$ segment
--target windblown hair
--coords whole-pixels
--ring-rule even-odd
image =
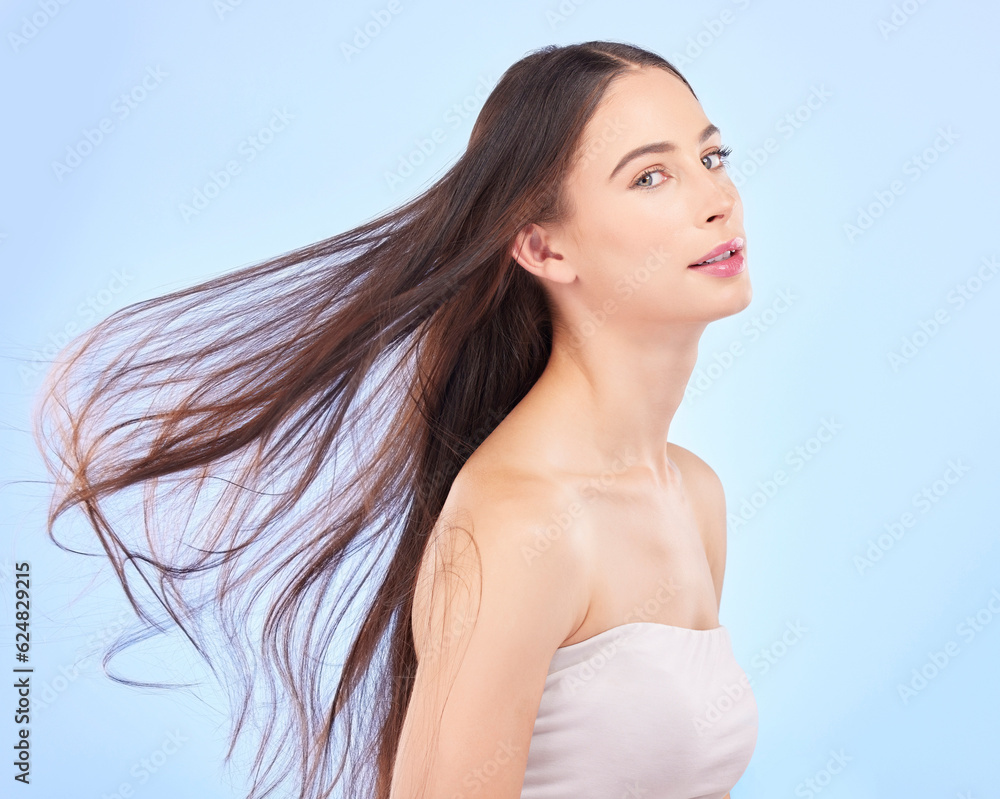
[[[394,762],[417,667],[411,625],[414,589],[421,557],[455,476],[469,456],[530,389],[548,362],[556,320],[547,291],[510,255],[517,233],[528,223],[560,222],[572,213],[559,189],[579,154],[581,135],[613,79],[640,67],[662,68],[688,83],[667,60],[630,44],[596,41],[537,49],[508,68],[485,102],[461,158],[434,185],[401,207],[339,235],[115,312],[65,347],[48,373],[33,412],[34,436],[55,482],[47,530],[58,546],[52,525],[67,509],[80,505],[138,618],[140,632],[106,650],[103,668],[121,648],[178,628],[229,691],[234,711],[227,762],[247,731],[259,738],[248,797],[388,797]],[[111,525],[110,502],[134,485],[144,491],[129,524]],[[361,594],[355,630],[345,632],[344,619]]]

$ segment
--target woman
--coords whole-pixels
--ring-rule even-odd
[[[723,165],[728,153],[685,79],[665,59],[627,44],[592,42],[537,50],[508,69],[483,106],[463,156],[435,185],[405,206],[349,232],[183,291],[122,309],[74,344],[51,376],[36,424],[65,467],[48,522],[81,503],[134,606],[151,630],[178,623],[211,665],[226,656],[237,708],[232,744],[255,723],[263,723],[250,798],[291,782],[298,797],[669,797],[724,797],[745,769],[756,742],[757,708],[718,616],[726,551],[723,489],[703,460],[666,440],[707,323],[743,310],[751,299],[740,198]],[[147,488],[144,527],[130,537],[101,510],[109,496],[140,483]],[[155,521],[167,506],[152,491],[166,477],[193,495],[181,498],[168,530]],[[345,639],[342,617],[363,583],[366,591],[344,663],[330,660]],[[219,487],[191,530],[179,526],[205,488]],[[119,356],[86,367],[110,346]]]

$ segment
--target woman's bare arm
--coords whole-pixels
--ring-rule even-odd
[[[396,759],[390,799],[432,799],[469,794],[481,799],[518,799],[522,788],[529,745],[552,653],[578,628],[589,601],[582,577],[582,563],[567,534],[540,551],[536,532],[547,513],[540,515],[522,495],[520,502],[497,502],[475,518],[471,536],[462,530],[439,537],[429,561],[438,569],[433,584],[426,579],[434,571],[422,575],[414,605],[413,625],[419,665]],[[473,539],[479,550],[480,568]]]

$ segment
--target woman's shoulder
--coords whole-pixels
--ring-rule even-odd
[[[555,476],[526,463],[520,463],[512,459],[482,458],[472,462],[467,462],[456,476],[443,506],[441,516],[450,520],[465,519],[477,524],[485,535],[494,534],[515,536],[521,543],[534,542],[540,537],[548,539],[547,549],[561,541],[560,548],[569,548],[575,538],[579,538],[580,526],[566,520],[580,521],[581,514],[576,509],[579,493]],[[554,523],[563,529],[564,535],[557,535],[550,529]]]
[[[721,514],[724,519],[725,501],[723,483],[712,467],[696,454],[671,442],[668,446],[668,453],[679,469],[686,488],[695,504],[708,516],[717,519]]]
[[[579,582],[578,594],[584,605],[588,604],[592,554],[585,503],[580,501],[579,492],[569,483],[553,473],[546,471],[528,457],[516,457],[508,450],[496,450],[476,452],[456,475],[439,517],[436,533],[454,544],[457,535],[474,541],[476,547],[485,546],[502,549],[513,563],[550,572],[552,579],[568,579]]]
[[[528,596],[536,597],[554,618],[562,642],[582,624],[590,603],[591,561],[579,530],[567,523],[566,494],[558,482],[506,461],[486,464],[481,461],[457,473],[422,557],[414,608],[414,623],[428,613],[431,586],[454,579],[478,600],[478,590],[497,590],[502,598],[497,600],[515,607]]]

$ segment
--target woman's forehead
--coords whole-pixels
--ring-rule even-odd
[[[603,148],[624,152],[632,147],[646,143],[646,137],[653,135],[660,139],[667,138],[682,139],[685,133],[697,137],[708,122],[699,102],[681,79],[665,70],[656,68],[628,71],[613,81],[585,128],[583,140],[586,144],[609,143],[613,137],[619,147]]]

